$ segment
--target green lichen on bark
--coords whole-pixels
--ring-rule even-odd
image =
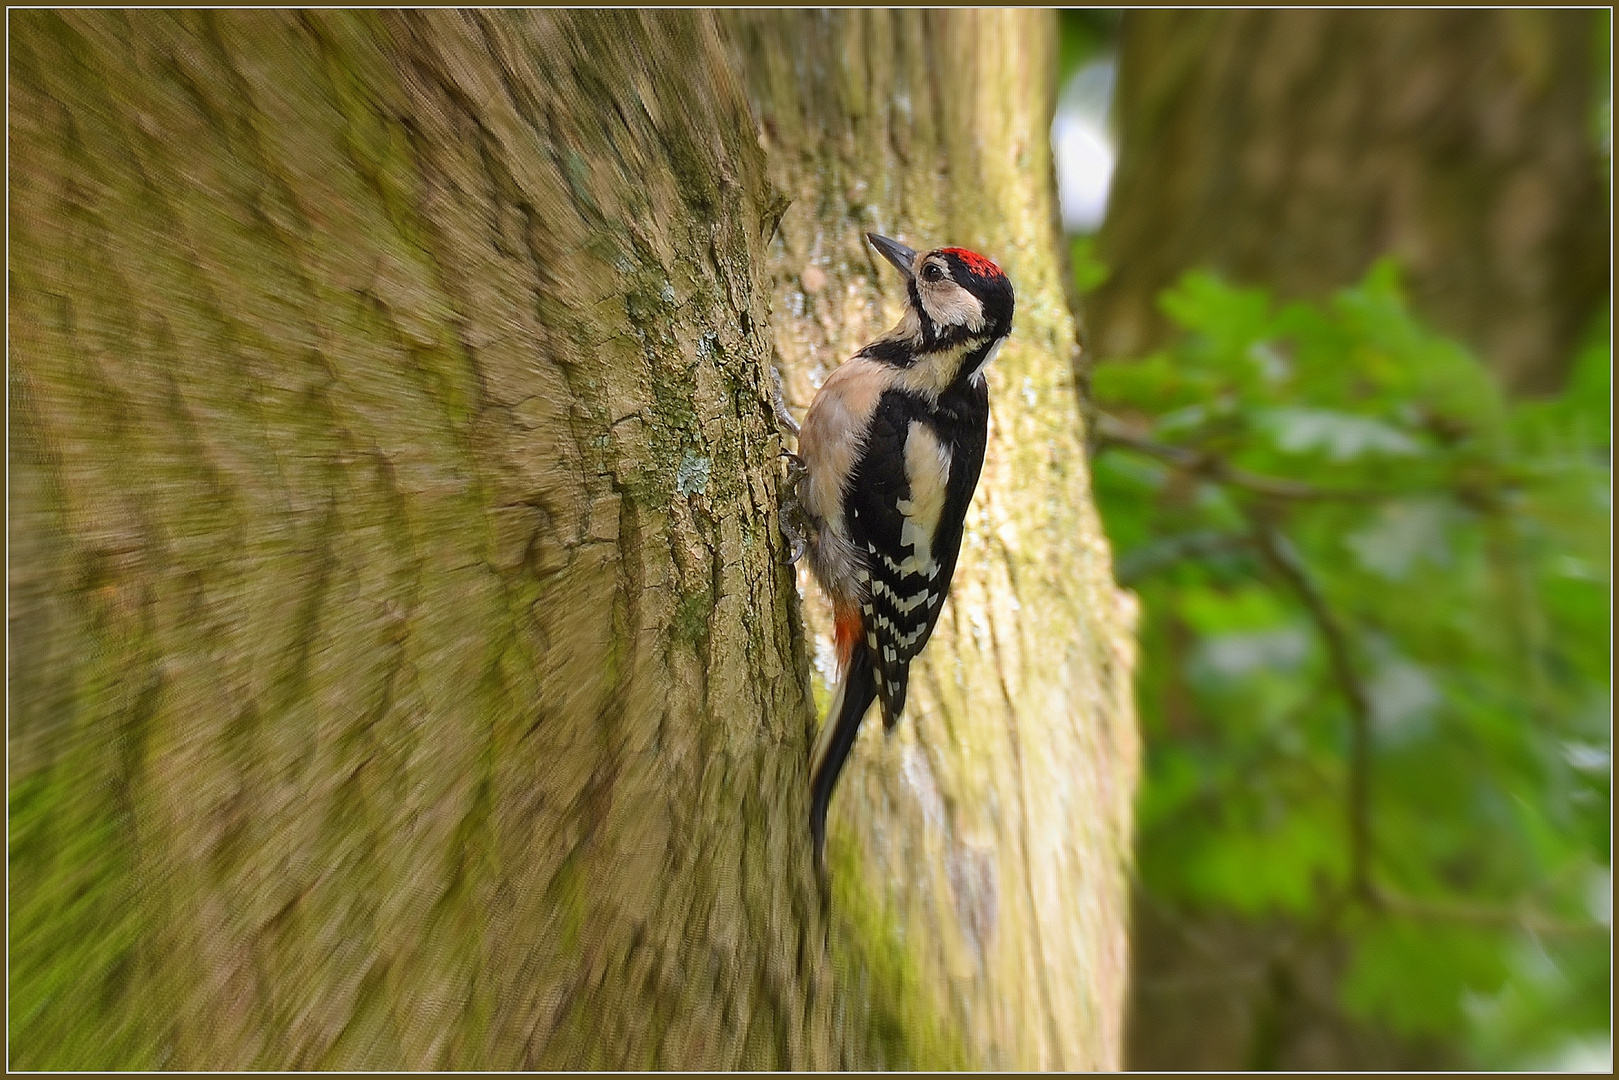
[[[809,883],[798,843],[766,852],[764,896],[744,897],[725,807],[702,802],[706,774],[746,776],[771,794],[770,816],[802,818],[798,757],[779,752],[808,719],[791,590],[768,526],[775,432],[764,387],[763,294],[752,276],[765,186],[740,96],[672,89],[677,56],[726,63],[709,20],[688,16],[32,13],[14,19],[12,264],[13,664],[37,672],[12,685],[12,1064],[34,1067],[777,1063],[740,1031],[669,1049],[713,1004],[713,991],[669,995],[660,1030],[625,1032],[645,985],[607,977],[634,967],[667,981],[693,950],[712,949],[741,971],[805,922],[747,913]],[[669,849],[710,858],[720,882],[655,891]],[[675,490],[676,463],[694,452],[710,464],[703,489]],[[639,110],[638,78],[673,109],[656,119]],[[751,1023],[767,1023],[773,1007],[742,994]]]
[[[742,81],[773,75],[727,37],[742,22],[683,12],[30,12],[11,20],[10,1065],[23,1068],[774,1067],[1043,1060],[1017,1045],[997,1060],[983,1031],[963,1034],[909,909],[877,890],[858,841],[830,911],[809,864],[805,759],[813,722],[806,635],[780,535],[770,356],[782,345],[781,262],[768,251],[781,197]],[[814,45],[838,73],[856,43],[901,44],[892,25],[875,21]],[[884,107],[880,83],[859,99],[861,116]]]
[[[830,947],[833,968],[844,985],[854,991],[849,998],[864,1005],[864,1013],[854,1027],[862,1036],[861,1054],[853,1060],[866,1068],[912,1071],[969,1069],[974,1061],[962,1035],[937,999],[938,985],[929,980],[925,960],[928,943],[906,940],[903,913],[895,909],[882,889],[869,886],[856,838],[845,831],[830,838],[827,855],[836,913]]]
[[[863,240],[868,229],[898,236],[917,247],[958,243],[996,257],[1015,283],[1019,306],[1013,336],[989,373],[992,407],[990,444],[949,602],[913,674],[906,718],[890,739],[874,723],[857,745],[830,814],[831,842],[848,845],[864,885],[838,905],[852,953],[889,958],[899,1015],[933,1015],[976,1067],[1117,1068],[1127,948],[1124,936],[1136,746],[1130,698],[1132,604],[1113,587],[1107,549],[1090,498],[1075,383],[1077,338],[1061,282],[1049,148],[1055,32],[1048,13],[910,12],[737,13],[729,17],[764,133],[774,184],[793,199],[770,247],[777,349],[789,408],[807,408],[822,377],[899,318],[899,282]],[[809,615],[827,653],[825,602],[806,580]]]

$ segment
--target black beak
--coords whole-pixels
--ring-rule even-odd
[[[867,238],[874,248],[897,268],[898,268],[909,282],[914,276],[913,266],[917,253],[912,249],[896,241],[874,233],[866,233]]]

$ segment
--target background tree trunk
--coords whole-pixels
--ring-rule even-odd
[[[1167,905],[1141,889],[1136,890],[1132,926],[1133,960],[1125,1067],[1138,1071],[1383,1071],[1402,1072],[1464,1070],[1468,1063],[1455,1045],[1435,1037],[1403,1035],[1386,1024],[1354,1017],[1343,1006],[1341,986],[1353,952],[1345,938],[1286,918],[1247,918],[1223,912],[1189,912]]]
[[[810,1067],[1003,1063],[1014,1066],[1118,1064],[1125,966],[1123,886],[1135,761],[1128,626],[1088,497],[1050,213],[1048,15],[730,15],[740,52],[713,16],[690,13],[207,13],[21,12],[11,21],[10,1028],[13,1067]],[[865,222],[991,250],[1020,285],[1018,334],[993,377],[997,424],[958,587],[901,736],[864,738],[834,810],[834,896],[821,896],[809,865],[805,765],[815,718],[799,600],[778,533],[772,350],[800,406],[817,364],[830,367],[898,309],[855,238]],[[814,252],[828,308],[793,309]],[[739,73],[774,127],[760,137]]]
[[[1093,296],[1091,339],[1102,356],[1137,356],[1161,341],[1167,324],[1156,308],[1156,295],[1189,268],[1211,268],[1237,281],[1269,284],[1285,297],[1319,296],[1357,280],[1377,257],[1393,253],[1406,265],[1415,305],[1442,329],[1470,342],[1515,393],[1548,393],[1562,385],[1577,339],[1608,292],[1609,197],[1590,130],[1593,89],[1593,11],[1160,11],[1127,12],[1121,25],[1120,78],[1116,110],[1122,148],[1098,250],[1114,274]]]
[[[1609,293],[1609,196],[1590,128],[1596,12],[1565,10],[1295,10],[1201,11],[1133,10],[1121,18],[1116,122],[1121,150],[1098,252],[1112,276],[1086,299],[1093,353],[1114,359],[1141,355],[1165,342],[1172,328],[1157,308],[1158,294],[1188,270],[1204,267],[1287,298],[1318,297],[1358,280],[1381,255],[1394,254],[1405,265],[1412,299],[1425,318],[1471,344],[1515,393],[1544,393],[1558,389],[1590,320]],[[1461,1067],[1458,1047],[1354,1019],[1343,1008],[1339,990],[1350,956],[1346,940],[1286,920],[1181,910],[1143,891],[1135,897],[1133,978],[1126,1060],[1131,1069],[1407,1070]]]

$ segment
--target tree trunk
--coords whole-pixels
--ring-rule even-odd
[[[1168,327],[1156,307],[1157,294],[1187,270],[1202,267],[1294,297],[1319,296],[1357,280],[1375,259],[1390,253],[1405,263],[1415,304],[1442,329],[1472,344],[1515,393],[1544,393],[1561,386],[1580,334],[1608,292],[1609,199],[1592,137],[1594,12],[1587,11],[1161,11],[1128,12],[1122,23],[1117,114],[1122,147],[1099,249],[1114,275],[1093,297],[1093,340],[1102,356],[1136,356],[1160,343]]]
[[[1118,1063],[1133,743],[1128,628],[1088,498],[1050,217],[1045,16],[729,16],[750,46],[739,52],[716,17],[697,13],[21,12],[11,22],[10,1065],[21,1068],[689,1068]],[[995,379],[996,430],[957,590],[901,736],[865,738],[837,802],[832,896],[817,889],[808,846],[806,756],[814,724],[807,636],[776,521],[781,433],[772,415],[773,351],[800,405],[814,364],[831,365],[896,309],[872,268],[822,270],[840,319],[830,336],[812,305],[788,315],[807,236],[834,221],[862,180],[883,226],[990,248],[1020,286],[1020,324]],[[913,92],[915,125],[890,125],[883,70],[863,58],[887,56]],[[787,131],[762,141],[743,84]],[[822,248],[853,262],[853,216]],[[818,129],[861,134],[860,147],[815,144]],[[782,206],[772,181],[799,199],[770,242]],[[778,86],[790,61],[815,76]]]
[[[900,317],[901,283],[863,239],[873,229],[922,248],[951,242],[988,253],[1004,266],[1018,289],[1015,332],[990,371],[991,440],[948,605],[912,676],[905,720],[888,739],[874,720],[863,733],[832,804],[829,845],[840,911],[882,912],[898,963],[972,1063],[998,1068],[1117,1069],[1122,1038],[1132,809],[1137,757],[1132,696],[1134,599],[1113,586],[1109,552],[1090,498],[1075,385],[1076,335],[1064,294],[1049,138],[1055,86],[1055,18],[1051,12],[882,12],[738,14],[731,19],[768,148],[773,183],[793,199],[769,252],[786,400],[801,416],[825,374]],[[830,609],[811,585],[808,595],[820,673],[831,675]]]
[[[1348,940],[1282,917],[1256,918],[1218,911],[1191,913],[1175,909],[1138,889],[1132,919],[1133,962],[1126,1053],[1127,1068],[1137,1071],[1427,1072],[1464,1070],[1469,1064],[1457,1045],[1430,1035],[1406,1036],[1384,1023],[1355,1018],[1343,1007],[1341,986],[1353,952]]]

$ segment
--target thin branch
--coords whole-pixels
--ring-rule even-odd
[[[1216,454],[1157,442],[1133,433],[1122,423],[1108,414],[1097,412],[1091,416],[1097,449],[1116,447],[1132,450],[1168,463],[1187,472],[1271,498],[1291,500],[1330,500],[1337,499],[1357,501],[1387,499],[1391,493],[1379,491],[1333,490],[1300,481],[1255,474],[1232,465]]]
[[[1369,898],[1375,906],[1391,914],[1415,918],[1502,928],[1516,927],[1544,936],[1603,936],[1611,933],[1610,926],[1597,922],[1581,923],[1562,920],[1530,910],[1490,907],[1451,901],[1421,899],[1387,892],[1378,887]]]
[[[1140,878],[1138,868],[1132,867],[1129,873],[1133,899],[1140,901],[1151,910],[1152,915],[1167,925],[1183,942],[1188,944],[1204,959],[1214,963],[1225,963],[1223,952],[1208,940],[1207,936],[1179,911],[1156,896]]]
[[[1348,819],[1351,847],[1351,888],[1354,894],[1367,899],[1373,894],[1370,878],[1371,843],[1369,797],[1371,707],[1367,689],[1355,670],[1347,631],[1329,606],[1297,552],[1265,514],[1251,514],[1257,546],[1270,565],[1301,599],[1327,648],[1331,668],[1348,705],[1351,718],[1351,747],[1348,804]]]
[[[1251,984],[1264,977],[1270,967],[1270,960],[1221,970],[1213,973],[1150,977],[1135,977],[1131,984],[1133,990],[1153,994],[1166,994],[1204,990],[1214,987],[1227,987],[1239,984]]]
[[[1115,579],[1119,585],[1128,587],[1141,579],[1187,558],[1206,557],[1252,548],[1255,542],[1251,535],[1243,533],[1227,533],[1209,530],[1182,534],[1144,545],[1122,555],[1114,565]]]

